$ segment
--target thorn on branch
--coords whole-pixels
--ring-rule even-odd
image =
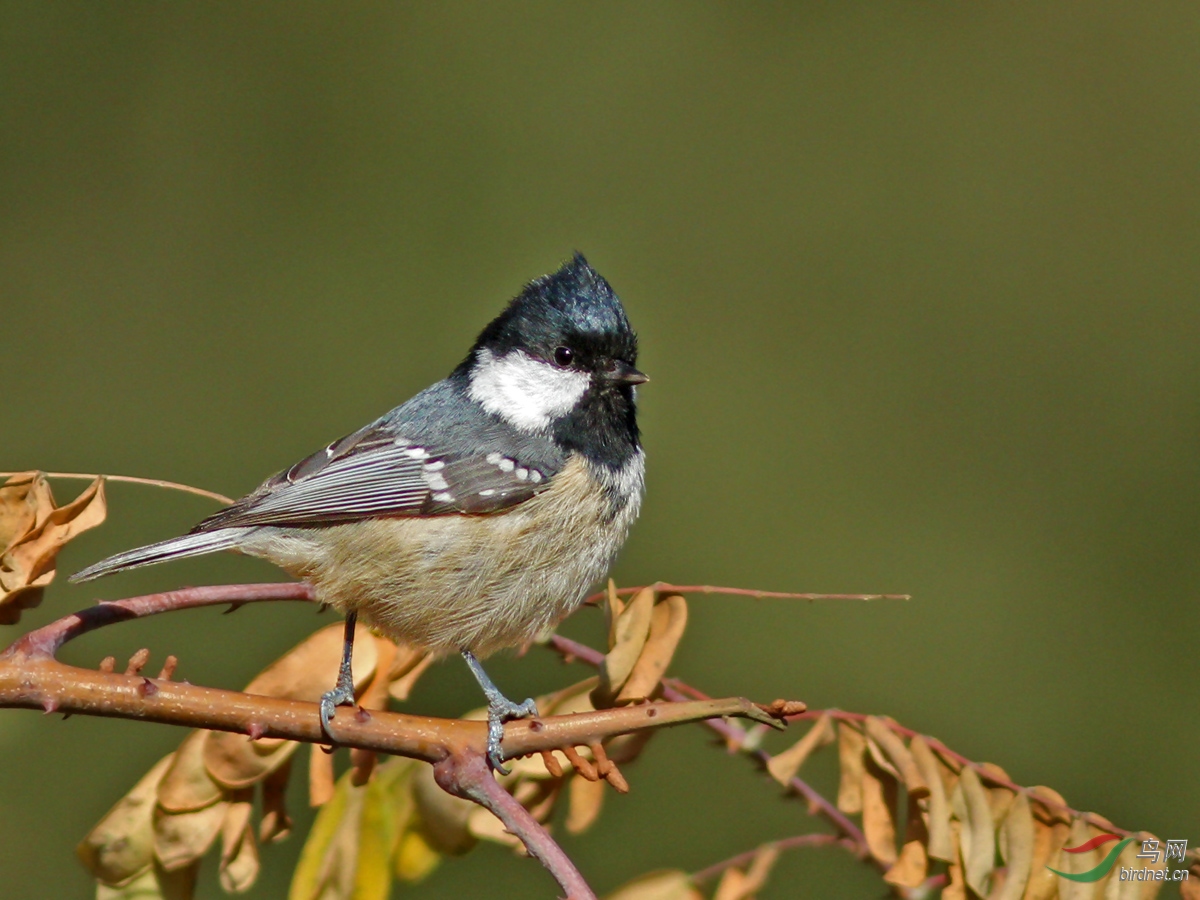
[[[246,729],[249,740],[254,741],[263,737],[266,730],[262,724],[257,722],[251,722]]]
[[[240,602],[234,602],[229,604],[228,608],[223,611],[221,615],[229,615],[239,610],[244,604]]]
[[[139,690],[143,697],[149,697],[158,693],[159,689],[149,678],[143,677],[142,682],[139,686]]]

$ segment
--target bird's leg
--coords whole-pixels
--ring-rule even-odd
[[[529,698],[519,705],[504,696],[487,675],[480,662],[470,650],[462,649],[461,653],[488,700],[488,730],[487,753],[489,762],[493,769],[505,775],[509,774],[502,764],[503,760],[501,745],[506,721],[539,715],[534,700]]]
[[[354,690],[352,668],[352,657],[357,613],[352,611],[346,615],[342,656],[336,684],[333,689],[323,694],[320,700],[320,718],[323,731],[329,738],[334,739],[330,727],[337,705],[354,705]]]

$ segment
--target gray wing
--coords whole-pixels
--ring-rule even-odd
[[[250,494],[198,524],[191,533],[234,527],[260,525],[297,526],[325,525],[377,517],[492,513],[520,503],[549,487],[550,474],[496,453],[457,453],[398,436],[379,421],[326,447],[272,478]]]

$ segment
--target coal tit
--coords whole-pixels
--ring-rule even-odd
[[[641,509],[645,464],[635,412],[635,386],[648,380],[636,367],[637,341],[621,303],[607,282],[578,254],[556,272],[533,281],[482,331],[465,360],[447,377],[365,427],[298,462],[182,536],[112,556],[75,574],[71,581],[84,581],[131,568],[225,549],[264,558],[312,584],[319,600],[346,614],[346,642],[337,686],[321,698],[321,721],[328,735],[336,706],[354,702],[349,665],[356,617],[388,637],[439,653],[460,651],[486,694],[489,706],[488,758],[499,768],[504,720],[537,714],[532,700],[513,704],[492,684],[476,658],[530,640],[580,606],[589,588],[606,572]]]

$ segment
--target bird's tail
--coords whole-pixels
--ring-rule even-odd
[[[73,583],[86,582],[109,574],[156,563],[210,553],[215,551],[235,548],[244,536],[245,528],[228,528],[214,531],[190,534],[119,553],[98,562],[72,575],[69,580]]]

